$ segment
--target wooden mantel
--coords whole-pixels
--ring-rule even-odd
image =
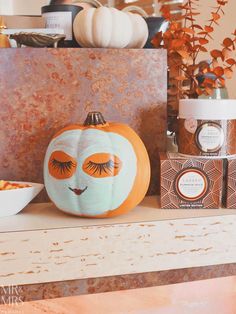
[[[29,205],[23,212],[16,216],[0,219],[0,286],[19,285],[31,287],[36,284],[42,287],[50,283],[59,287],[62,282],[89,280],[96,278],[113,278],[119,276],[129,276],[162,272],[187,270],[208,267],[217,267],[224,265],[224,273],[221,269],[221,275],[236,275],[236,241],[236,210],[160,210],[157,197],[146,197],[141,205],[128,214],[116,218],[99,220],[83,219],[67,215],[59,211],[50,203]],[[210,277],[219,276],[211,271]],[[230,273],[227,272],[227,264],[230,268]],[[51,297],[58,297],[56,294]]]

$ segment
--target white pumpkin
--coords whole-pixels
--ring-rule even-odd
[[[76,17],[74,21],[74,33],[76,41],[81,45],[79,46],[90,48],[90,47],[105,48],[124,48],[130,43],[133,32],[132,22],[127,14],[118,10],[114,8],[101,7],[99,8],[92,8],[81,11]]]
[[[129,6],[124,12],[113,8],[102,7],[97,8],[91,8],[81,11],[75,18],[73,27],[76,40],[80,46],[90,48],[94,47],[97,48],[143,48],[148,38],[148,27],[146,21],[138,14],[129,13]],[[131,10],[137,7],[130,7]]]
[[[147,24],[145,20],[142,16],[148,17],[145,11],[138,7],[134,6],[129,6],[122,10],[129,16],[132,23],[133,33],[130,43],[125,47],[128,48],[142,48],[144,47],[146,43],[148,38],[149,32]],[[141,14],[135,14],[130,12],[132,11],[136,11]]]

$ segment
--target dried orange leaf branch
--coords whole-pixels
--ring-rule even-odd
[[[223,7],[228,4],[228,0],[216,0],[216,5],[211,13],[211,16],[207,25],[202,26],[197,23],[197,16],[200,15],[199,8],[199,0],[187,0],[180,7],[182,10],[182,15],[177,19],[173,20],[169,7],[170,6],[162,5],[161,10],[163,15],[169,22],[169,29],[164,33],[158,32],[152,42],[155,47],[167,49],[170,70],[180,74],[171,80],[171,88],[169,92],[172,96],[175,93],[180,95],[181,98],[195,98],[202,94],[211,94],[214,88],[218,87],[225,86],[225,79],[232,78],[233,70],[236,64],[236,60],[232,57],[232,52],[235,51],[236,39],[236,29],[231,37],[226,37],[222,43],[222,49],[215,49],[209,52],[206,46],[212,38],[212,34],[215,26],[219,24],[219,21],[224,13]],[[200,52],[210,54],[211,62],[198,62]],[[200,83],[199,79],[200,75],[205,78]],[[208,55],[205,59],[209,59]]]

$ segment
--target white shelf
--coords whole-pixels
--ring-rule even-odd
[[[82,219],[62,213],[51,204],[33,204],[29,206],[19,215],[0,220],[0,279],[1,285],[20,285],[91,278],[148,272],[232,263],[236,263],[236,210],[160,210],[157,197],[147,197],[144,202],[129,214],[111,219]]]
[[[0,233],[5,232],[12,232],[36,230],[49,229],[54,229],[71,228],[91,226],[113,225],[117,224],[134,223],[170,220],[185,219],[207,217],[227,216],[231,215],[236,217],[236,210],[219,209],[183,210],[160,210],[159,200],[157,196],[153,196],[151,197],[146,197],[143,202],[128,214],[108,219],[87,219],[65,214],[57,209],[52,203],[31,204],[19,214],[15,216],[3,218],[0,219]]]

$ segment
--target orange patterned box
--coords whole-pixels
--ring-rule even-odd
[[[226,183],[227,188],[226,193],[226,208],[231,209],[236,209],[236,156],[224,160],[227,163],[226,168],[226,172],[227,176]]]
[[[166,209],[199,209],[203,208],[212,209],[216,209],[221,207],[223,176],[223,160],[219,159],[194,158],[183,157],[178,154],[164,153],[160,153],[161,193],[161,208]]]

